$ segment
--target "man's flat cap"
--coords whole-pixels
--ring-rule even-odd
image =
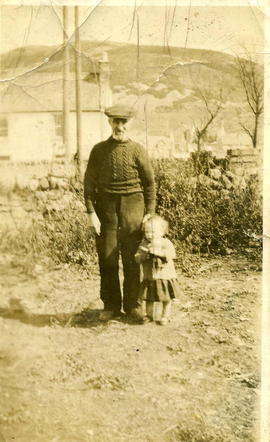
[[[105,113],[108,117],[113,118],[129,119],[133,117],[135,113],[133,109],[130,107],[122,105],[116,105],[105,109]]]

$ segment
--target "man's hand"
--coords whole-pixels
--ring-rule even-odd
[[[151,214],[147,213],[149,214],[145,214],[143,219],[142,223],[146,222],[151,216]]]
[[[100,235],[100,222],[98,217],[97,216],[95,212],[93,212],[89,214],[90,226],[91,230],[93,230],[95,234]]]

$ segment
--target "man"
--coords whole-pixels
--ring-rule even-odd
[[[104,311],[100,314],[100,319],[106,321],[120,314],[122,303],[121,291],[119,279],[119,253],[121,253],[124,277],[123,290],[123,310],[135,320],[142,321],[142,315],[138,299],[140,278],[140,269],[134,258],[135,253],[141,239],[141,227],[143,220],[150,216],[155,211],[155,187],[153,170],[146,152],[143,147],[128,138],[128,127],[133,114],[132,108],[120,106],[113,106],[105,111],[112,129],[112,134],[109,139],[95,145],[91,151],[84,181],[84,194],[87,211],[90,215],[90,224],[96,234],[96,241],[99,263],[101,282],[100,294],[104,305]]]

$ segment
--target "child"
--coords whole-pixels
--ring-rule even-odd
[[[171,300],[176,297],[177,289],[177,276],[173,261],[175,257],[175,250],[173,245],[170,240],[164,237],[168,229],[168,223],[164,219],[157,215],[153,215],[143,223],[143,229],[144,237],[135,255],[136,262],[142,264],[143,275],[143,279],[141,283],[139,299],[146,301],[146,318],[153,320],[154,302],[158,302],[162,303],[162,310],[160,319],[157,321],[162,325],[167,324],[170,318]]]

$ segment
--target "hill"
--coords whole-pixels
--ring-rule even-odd
[[[111,74],[112,86],[121,85],[126,86],[128,83],[138,81],[150,85],[164,72],[173,80],[178,79],[179,69],[184,76],[181,80],[190,81],[190,74],[194,76],[199,72],[205,78],[209,78],[209,73],[219,76],[224,75],[231,77],[235,74],[234,67],[234,57],[220,52],[197,49],[190,49],[171,47],[168,54],[168,49],[160,46],[140,46],[138,51],[137,46],[131,44],[112,42],[107,43],[95,41],[81,41],[82,63],[82,67],[83,71],[88,71],[97,60],[101,57],[102,53],[107,52],[111,65]],[[62,47],[52,46],[25,46],[27,47],[17,48],[1,55],[1,71],[15,69],[19,72],[42,65],[40,69],[44,72],[51,72],[60,71],[63,57],[63,51]],[[74,71],[74,48],[71,43],[70,48],[71,70]],[[42,64],[46,59],[46,64]]]
[[[223,116],[225,125],[239,129],[237,109],[244,109],[245,97],[237,73],[234,56],[217,51],[172,47],[170,49],[159,46],[139,46],[125,43],[90,41],[81,41],[82,62],[82,71],[87,72],[96,68],[97,62],[105,51],[108,55],[111,72],[111,86],[113,91],[114,101],[123,101],[135,105],[139,111],[144,111],[147,101],[147,108],[150,113],[154,111],[156,117],[159,113],[158,121],[162,122],[162,119],[179,120],[190,126],[192,119],[197,119],[205,110],[201,98],[200,91],[207,92],[209,99],[216,100],[221,90],[225,109]],[[59,72],[62,68],[63,50],[61,46],[29,46],[22,48],[18,48],[1,55],[2,72],[13,70],[14,74],[18,74],[34,68],[41,72]],[[74,73],[75,65],[75,56],[73,44],[70,44],[70,69]],[[142,120],[137,129],[142,130]],[[262,72],[262,67],[257,66]],[[155,122],[156,126],[160,123]]]

